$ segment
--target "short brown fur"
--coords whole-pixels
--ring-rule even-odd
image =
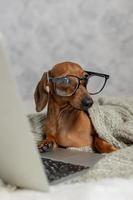
[[[53,84],[48,82],[47,78],[46,73],[44,73],[36,88],[34,96],[35,97],[36,109],[39,112],[48,104],[47,118],[45,122],[44,129],[44,133],[46,133],[46,139],[45,137],[38,147],[40,149],[47,144],[52,143],[54,148],[59,146],[66,147],[81,147],[88,146],[92,148],[95,148],[98,152],[103,153],[107,153],[118,150],[116,148],[99,137],[95,130],[91,121],[88,114],[82,110],[81,105],[82,99],[86,96],[91,98],[82,81],[78,89],[74,95],[69,97],[61,97],[55,94]],[[65,75],[74,75],[79,77],[83,77],[84,73],[85,73],[81,66],[75,63],[69,62],[63,62],[65,63],[60,63],[54,66],[49,72],[49,76],[54,77],[59,77]],[[47,86],[48,86],[50,90],[48,94]]]

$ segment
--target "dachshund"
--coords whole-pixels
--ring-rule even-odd
[[[40,152],[47,151],[48,147],[53,149],[59,147],[64,147],[62,148],[71,147],[81,147],[88,146],[94,149],[100,153],[108,153],[118,150],[110,144],[99,137],[93,125],[88,113],[88,109],[93,105],[93,101],[89,93],[86,88],[86,82],[84,79],[87,75],[80,65],[75,63],[69,62],[64,62],[55,65],[50,71],[44,73],[41,79],[37,85],[35,91],[34,96],[36,107],[36,111],[39,112],[43,110],[47,106],[47,118],[45,121],[43,130],[46,135],[38,146]],[[67,76],[70,76],[68,80]]]

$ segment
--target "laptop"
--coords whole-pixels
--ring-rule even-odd
[[[102,156],[101,154],[73,151],[67,149],[59,148],[53,151],[45,153],[40,154],[35,143],[33,134],[30,127],[23,104],[19,95],[16,91],[17,91],[16,83],[10,73],[11,69],[10,61],[9,61],[2,36],[0,34],[0,178],[7,183],[15,185],[21,188],[43,191],[48,191],[50,184],[55,184],[60,182],[82,174],[89,170]]]

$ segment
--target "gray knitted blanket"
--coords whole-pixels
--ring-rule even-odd
[[[103,97],[101,97],[96,101],[92,107],[88,110],[92,121],[95,128],[99,136],[118,148],[123,148],[129,146],[133,144],[133,98]]]
[[[90,179],[94,179],[114,177],[118,177],[133,178],[133,145],[132,147],[133,141],[133,98],[103,97],[98,98],[89,110],[90,117],[95,128],[95,129],[100,137],[112,144],[116,147],[120,149],[116,152],[109,154],[105,154],[105,157],[100,160],[93,168],[89,170],[87,174],[81,177],[80,178],[80,182],[82,178],[84,182]],[[38,143],[42,138],[42,121],[47,117],[43,114],[36,114],[31,116],[30,114],[29,119],[32,125],[32,131],[34,132],[35,138]],[[78,181],[77,178],[75,178],[75,181]],[[84,150],[83,148],[79,150]]]

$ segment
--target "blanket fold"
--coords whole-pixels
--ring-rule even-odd
[[[88,111],[93,124],[96,131],[100,138],[101,138],[105,140],[116,147],[121,149],[133,144],[133,98],[128,98],[108,97],[100,97],[100,98],[96,100],[94,104]]]

